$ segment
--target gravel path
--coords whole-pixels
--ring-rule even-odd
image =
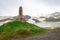
[[[10,40],[60,40],[60,30],[52,30],[47,33],[43,35],[34,36],[32,37],[20,38],[14,38]]]

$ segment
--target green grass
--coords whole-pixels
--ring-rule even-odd
[[[27,23],[25,23],[18,21],[11,21],[13,22],[9,22],[4,24],[0,26],[0,40],[6,40],[17,35],[18,35],[22,36],[20,37],[33,35],[40,34],[44,33],[47,29],[45,28],[41,28],[33,24],[29,23],[25,22]]]

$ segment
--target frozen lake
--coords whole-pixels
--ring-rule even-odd
[[[41,27],[60,27],[60,22],[41,22],[37,23],[33,23]]]
[[[60,22],[35,22],[31,20],[32,21],[28,21],[28,22],[36,25],[40,27],[44,27],[45,29],[45,27],[50,28],[51,27],[52,28],[56,27],[60,27]]]

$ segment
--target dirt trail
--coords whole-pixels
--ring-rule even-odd
[[[57,30],[52,30],[47,33],[43,35],[39,35],[30,37],[22,38],[13,38],[10,40],[60,40],[60,30],[56,29]]]

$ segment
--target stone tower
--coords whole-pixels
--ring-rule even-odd
[[[23,15],[23,9],[21,5],[19,8],[19,19],[18,20],[23,22],[27,22],[26,21]]]

